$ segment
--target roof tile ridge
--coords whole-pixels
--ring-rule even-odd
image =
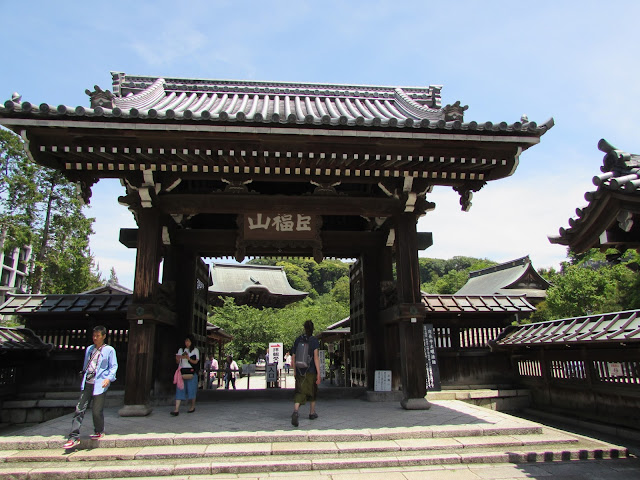
[[[132,108],[143,109],[154,104],[166,94],[164,87],[166,81],[162,78],[158,78],[153,84],[136,94],[127,97],[117,96],[113,99],[114,105],[120,108]]]
[[[500,271],[517,266],[523,265],[532,263],[531,262],[529,255],[505,262],[478,270],[469,273],[469,278],[476,278],[484,274],[494,273]]]
[[[399,107],[401,108],[407,113],[419,119],[439,120],[444,119],[444,114],[441,109],[432,108],[421,105],[414,100],[400,87],[396,87],[394,90],[394,97]]]

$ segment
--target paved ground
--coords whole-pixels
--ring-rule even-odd
[[[295,430],[290,423],[292,401],[247,399],[243,400],[203,402],[197,404],[195,413],[187,414],[185,405],[178,417],[170,417],[171,406],[155,407],[152,413],[145,417],[118,417],[117,408],[105,409],[107,434],[147,434],[219,432],[283,432]],[[301,407],[300,426],[297,430],[323,430],[336,435],[345,430],[380,429],[391,427],[459,426],[516,425],[530,425],[531,421],[456,401],[434,401],[431,409],[426,411],[404,411],[397,402],[369,402],[361,400],[319,400],[317,408],[320,417],[313,421],[307,419],[308,406]],[[392,470],[382,469],[353,470],[334,472],[296,472],[296,476],[305,479],[362,479],[373,480],[418,479],[461,480],[535,478],[572,479],[640,479],[640,462],[636,459],[520,464],[464,465],[408,467]],[[71,425],[71,414],[38,425],[0,432],[0,436],[18,436],[27,438],[37,436],[59,436],[62,442]],[[216,478],[291,478],[291,474],[257,475],[248,474],[216,476]],[[83,437],[91,433],[92,421],[88,413],[81,433]]]

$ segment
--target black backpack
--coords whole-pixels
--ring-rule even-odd
[[[311,363],[311,359],[309,341],[308,337],[304,335],[299,338],[295,353],[295,367],[301,369],[308,369]]]

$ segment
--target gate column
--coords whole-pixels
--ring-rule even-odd
[[[412,213],[404,213],[396,217],[396,260],[398,303],[399,341],[403,394],[402,407],[406,409],[429,409],[430,405],[426,398],[426,364],[424,352],[423,327],[425,316],[424,306],[421,301],[417,233],[416,226],[418,217]]]
[[[129,333],[124,406],[119,412],[120,416],[141,416],[148,415],[152,410],[148,403],[152,386],[152,369],[154,353],[156,329],[155,318],[160,258],[161,238],[160,212],[154,208],[144,208],[137,211],[138,232],[133,301],[127,315],[129,322]]]

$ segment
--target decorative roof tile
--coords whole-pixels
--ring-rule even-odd
[[[486,132],[526,132],[539,136],[554,125],[552,119],[539,127],[535,122],[493,123],[463,122],[463,112],[468,108],[457,103],[441,107],[441,85],[422,87],[402,87],[246,81],[165,78],[127,75],[121,72],[113,72],[113,94],[96,86],[94,92],[86,91],[91,99],[91,107],[52,106],[48,104],[34,105],[16,96],[0,107],[0,116],[25,115],[40,117],[77,117],[98,118],[103,117],[125,120],[135,119],[294,124],[366,127],[415,128],[441,129]]]

